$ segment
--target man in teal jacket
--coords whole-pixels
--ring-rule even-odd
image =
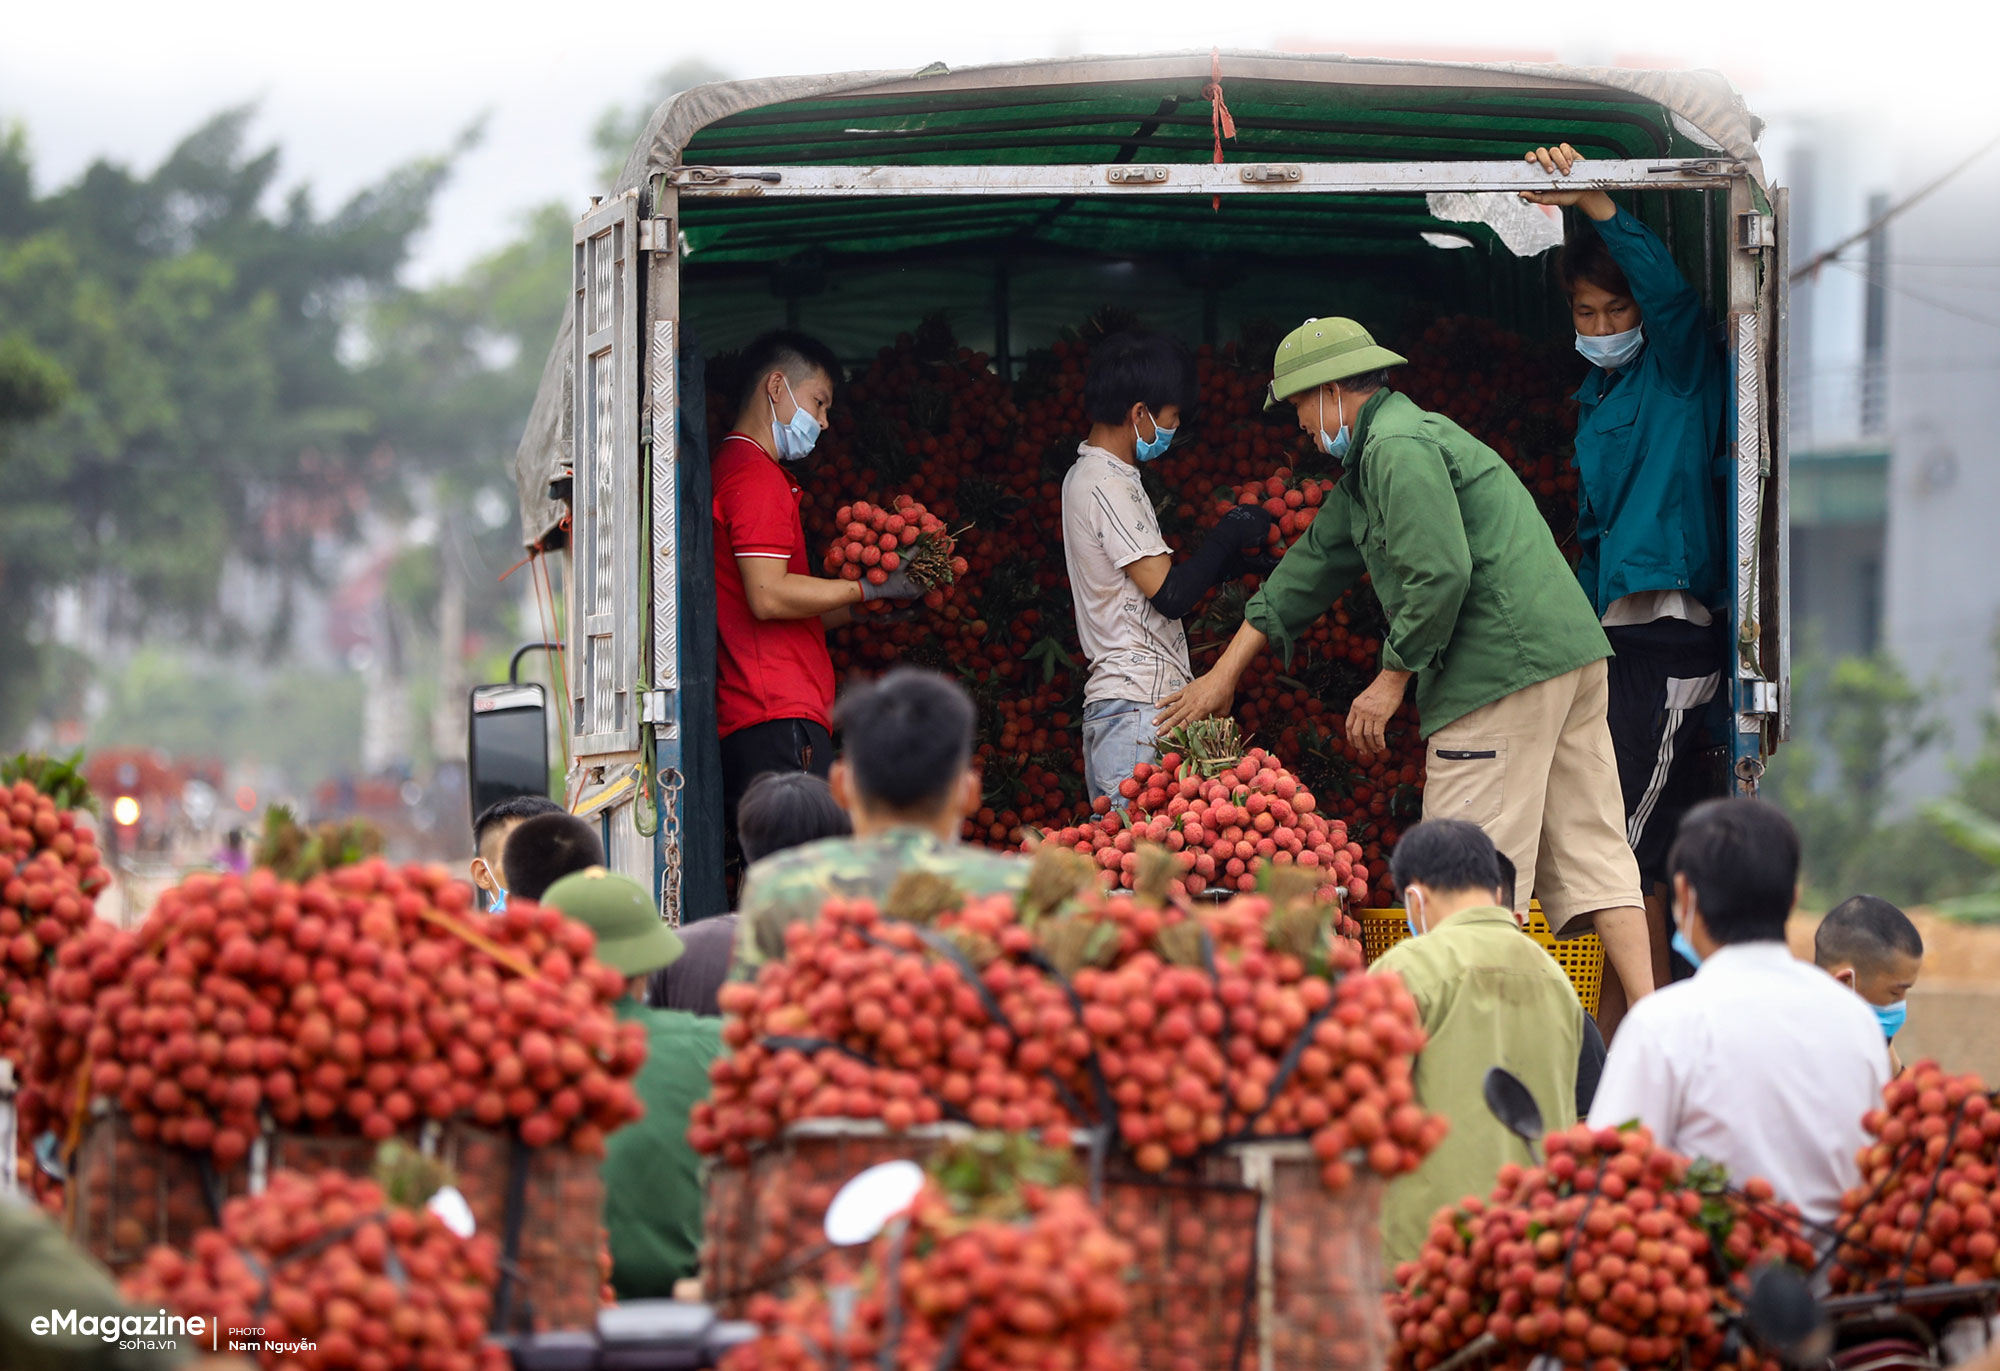
[[[1270,641],[1288,655],[1300,635],[1366,573],[1388,618],[1379,676],[1352,702],[1346,736],[1366,752],[1384,751],[1386,727],[1414,678],[1428,756],[1423,816],[1478,823],[1517,867],[1517,913],[1535,895],[1558,937],[1598,932],[1612,968],[1634,1001],[1655,984],[1636,865],[1625,838],[1618,778],[1606,719],[1608,642],[1593,610],[1524,485],[1499,456],[1449,419],[1422,409],[1386,385],[1387,369],[1405,362],[1349,319],[1309,320],[1280,343],[1266,410],[1292,409],[1306,432],[1346,469],[1331,498],[1246,608],[1245,622],[1213,669],[1162,704],[1160,729],[1228,710],[1242,673]]]
[[[673,1010],[652,1009],[641,1002],[651,973],[674,962],[685,950],[679,936],[662,922],[645,888],[631,878],[597,866],[562,878],[547,889],[541,902],[590,927],[596,936],[595,958],[628,977],[629,995],[615,1007],[619,1021],[642,1021],[648,1032],[648,1055],[633,1084],[645,1115],[608,1136],[601,1174],[604,1186],[604,1221],[613,1264],[611,1283],[619,1299],[671,1298],[676,1281],[698,1275],[704,1199],[700,1160],[686,1141],[690,1112],[710,1091],[709,1067],[720,1051],[720,1021]]]
[[[1713,793],[1697,763],[1705,742],[1707,709],[1719,690],[1726,654],[1727,593],[1721,496],[1716,469],[1727,389],[1723,362],[1695,291],[1683,277],[1664,243],[1601,190],[1526,192],[1531,202],[1574,208],[1558,272],[1574,323],[1577,350],[1592,366],[1576,396],[1580,407],[1574,454],[1579,476],[1579,578],[1612,643],[1609,720],[1624,797],[1628,840],[1635,850],[1647,899],[1657,976],[1667,970],[1666,855],[1684,812]],[[1568,175],[1580,158],[1568,143],[1532,150],[1526,158],[1553,174]],[[1621,1008],[1613,997],[1604,1008],[1614,1025]]]

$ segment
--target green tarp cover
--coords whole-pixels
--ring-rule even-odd
[[[1226,162],[1510,160],[1534,143],[1565,139],[1593,158],[1724,155],[1747,162],[1756,175],[1755,121],[1726,81],[1714,73],[1352,59],[1328,54],[1202,52],[1136,57],[1086,57],[925,72],[875,72],[717,83],[681,93],[657,110],[620,176],[621,193],[674,166],[1203,162],[1215,154],[1211,103],[1205,92],[1215,62],[1237,135],[1223,144]],[[778,202],[686,196],[680,213],[688,285],[697,290],[704,269],[783,262],[804,254],[832,261],[1004,248],[1094,256],[1237,255],[1272,261],[1425,253],[1422,231],[1445,229],[1491,248],[1491,229],[1433,219],[1422,195],[1224,196],[1219,211],[1204,197],[925,198]],[[525,536],[532,543],[554,527],[562,511],[546,498],[547,480],[569,460],[570,320],[565,316],[516,461]]]

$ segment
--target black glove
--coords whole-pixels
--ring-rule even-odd
[[[1259,506],[1240,506],[1225,513],[1194,554],[1172,568],[1149,602],[1166,618],[1178,619],[1184,616],[1210,587],[1241,574],[1246,557],[1257,556],[1275,519]]]
[[[1235,579],[1243,575],[1268,576],[1279,565],[1280,555],[1260,550],[1255,551],[1243,550],[1232,555],[1226,579]]]
[[[864,603],[880,599],[897,600],[911,600],[919,597],[924,593],[911,579],[906,569],[900,567],[887,573],[885,579],[879,586],[864,578],[862,582]]]
[[[1227,547],[1248,552],[1262,548],[1267,540],[1269,531],[1278,521],[1261,505],[1239,505],[1224,514],[1210,533],[1205,543],[1220,543]]]

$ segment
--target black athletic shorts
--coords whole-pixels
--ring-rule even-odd
[[[1625,806],[1628,841],[1636,855],[1643,884],[1649,890],[1667,880],[1666,858],[1682,815],[1709,795],[1701,762],[1706,714],[1720,687],[1725,663],[1725,634],[1720,624],[1701,627],[1685,620],[1665,618],[1642,624],[1605,629],[1615,654],[1609,664],[1607,714]]]

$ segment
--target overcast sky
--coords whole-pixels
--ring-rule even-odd
[[[982,62],[1078,53],[1279,46],[1383,55],[1470,56],[1715,67],[1731,75],[1757,111],[1779,122],[1805,113],[1891,119],[1925,135],[1917,156],[1943,164],[2000,129],[1987,63],[2000,30],[1988,0],[1906,0],[1890,9],[1831,1],[1674,0],[1670,3],[1432,0],[1425,4],[1281,4],[1178,0],[1093,8],[1068,0],[1012,0],[965,9],[903,0],[844,5],[767,0],[752,4],[524,3],[520,0],[350,0],[311,6],[230,0],[69,5],[8,0],[0,24],[0,117],[27,125],[43,189],[68,181],[99,155],[148,168],[201,119],[232,103],[258,103],[257,137],[283,147],[285,183],[310,182],[328,205],[402,160],[439,150],[483,113],[485,141],[462,161],[412,269],[418,280],[433,277],[506,240],[521,209],[553,197],[580,206],[593,185],[589,127],[605,104],[635,99],[652,75],[682,58],[701,57],[738,76]]]

